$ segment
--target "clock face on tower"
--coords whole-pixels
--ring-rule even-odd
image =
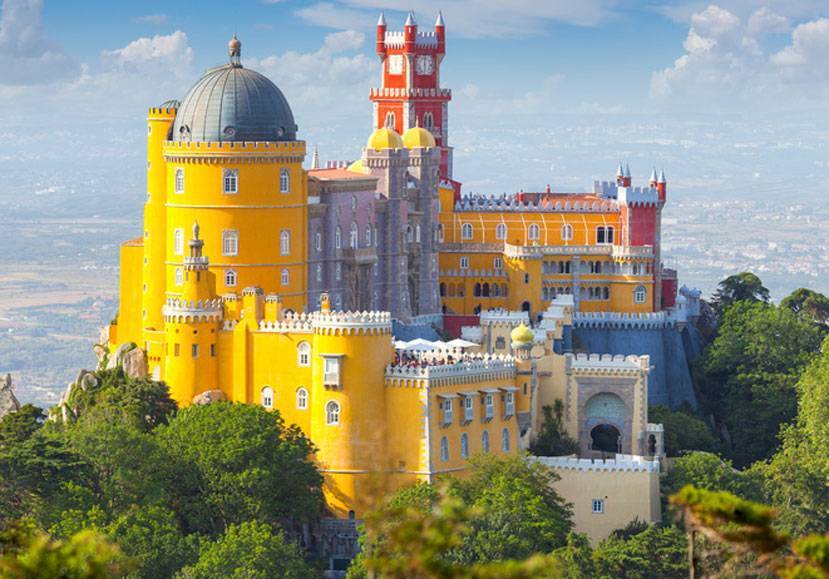
[[[429,75],[433,73],[434,69],[434,61],[431,55],[420,55],[416,57],[415,64],[415,69],[418,75]]]
[[[403,70],[403,59],[402,55],[390,55],[388,65],[388,70],[389,74],[402,74]]]

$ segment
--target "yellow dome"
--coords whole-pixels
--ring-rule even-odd
[[[364,167],[362,159],[358,159],[352,163],[346,169],[351,172],[363,174],[367,174],[370,172]]]
[[[387,127],[376,129],[369,138],[366,147],[379,151],[383,149],[398,149],[403,148],[403,141],[398,133],[392,129]]]
[[[409,149],[418,148],[435,147],[436,143],[434,137],[429,130],[419,127],[412,127],[405,131],[402,138],[404,146]]]
[[[532,331],[523,323],[518,326],[512,330],[510,335],[512,343],[522,344],[526,344],[534,342],[534,335]]]

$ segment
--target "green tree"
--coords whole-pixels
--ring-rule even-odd
[[[593,558],[593,550],[586,535],[574,532],[570,532],[567,537],[566,545],[557,549],[552,552],[552,557],[556,562],[561,572],[561,576],[570,579],[592,579],[599,576],[597,568]]]
[[[599,576],[623,579],[648,579],[657,577],[667,579],[683,579],[688,576],[688,568],[686,546],[686,538],[683,532],[672,525],[647,525],[635,527],[639,532],[620,533],[601,542],[594,551],[593,560]]]
[[[766,478],[766,489],[773,505],[780,509],[780,524],[792,533],[829,533],[829,487],[826,482],[829,478],[829,337],[823,343],[821,354],[803,374],[797,386],[798,398],[798,414],[796,423],[783,429],[781,434],[782,446],[768,464],[762,464],[758,467]]]
[[[544,419],[538,435],[531,443],[529,449],[532,454],[539,456],[559,456],[579,453],[578,442],[571,438],[567,433],[562,421],[563,409],[563,402],[558,398],[553,406],[546,405],[542,408]]]
[[[810,318],[817,323],[825,325],[829,323],[829,297],[809,289],[804,288],[800,288],[795,290],[780,302],[781,307],[789,308],[795,313],[801,314]]]
[[[205,542],[195,563],[182,569],[176,576],[182,579],[212,579],[221,577],[227,579],[304,579],[315,575],[314,571],[306,564],[297,546],[287,540],[282,532],[275,532],[269,525],[254,521],[230,525],[225,533],[216,540]]]
[[[725,425],[731,441],[726,452],[739,468],[756,460],[769,457],[777,447],[777,435],[780,425],[789,421],[795,416],[796,402],[795,385],[801,372],[819,350],[822,333],[815,325],[786,309],[759,302],[740,301],[726,310],[716,339],[705,350],[701,362],[704,373],[704,382],[701,388],[707,409],[714,414],[718,424]]]
[[[721,314],[734,303],[743,301],[754,302],[768,302],[770,298],[769,290],[763,286],[762,282],[759,277],[750,272],[741,272],[741,273],[729,276],[719,283],[717,291],[713,295],[712,305],[717,312]]]
[[[764,498],[762,476],[756,470],[740,471],[734,468],[731,462],[711,453],[697,451],[677,458],[663,479],[662,484],[663,494],[668,495],[674,494],[687,485],[692,485],[701,489],[716,491],[726,491],[749,500],[760,500]]]
[[[650,422],[663,424],[664,430],[664,447],[666,455],[671,457],[678,456],[682,451],[695,450],[713,451],[717,445],[716,440],[705,422],[689,409],[673,410],[667,407],[657,405],[649,407],[648,416]]]
[[[36,432],[41,428],[46,417],[42,409],[27,403],[17,411],[8,414],[0,420],[0,452],[4,449],[9,449],[12,445],[21,443],[27,440]]]
[[[269,412],[258,406],[226,403],[214,403],[207,405],[196,405],[180,410],[168,425],[159,427],[156,435],[160,443],[170,454],[190,463],[197,472],[204,488],[200,498],[212,514],[212,532],[221,532],[230,525],[254,519],[272,524],[310,521],[318,517],[322,509],[321,476],[309,457],[314,450],[311,443],[296,426],[286,427],[278,412]]]
[[[132,568],[132,564],[123,556],[118,547],[108,542],[102,534],[89,530],[83,531],[65,540],[55,540],[38,530],[30,523],[23,522],[5,531],[0,536],[0,576],[9,579],[109,579],[121,576]]]

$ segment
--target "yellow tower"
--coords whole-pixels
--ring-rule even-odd
[[[326,491],[329,507],[339,516],[346,516],[349,510],[355,510],[358,517],[362,515],[372,495],[384,481],[369,477],[369,472],[388,471],[392,465],[387,464],[387,431],[384,382],[385,368],[393,359],[390,313],[386,312],[368,312],[360,313],[321,311],[312,314],[314,332],[313,349],[318,355],[314,356],[311,399],[316,401],[312,409],[310,437],[319,449],[316,458],[326,479]]]
[[[221,301],[215,298],[215,281],[209,269],[208,257],[202,255],[203,243],[199,236],[199,226],[197,222],[192,226],[192,237],[189,243],[189,255],[184,261],[181,297],[169,298],[163,309],[164,329],[167,347],[164,376],[171,388],[171,396],[181,404],[186,405],[200,392],[219,389],[218,378],[218,334],[222,313]]]

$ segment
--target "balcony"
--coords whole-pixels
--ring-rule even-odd
[[[350,265],[371,265],[377,262],[377,258],[376,249],[373,247],[365,247],[363,248],[345,248],[341,250],[341,255],[344,263]]]

